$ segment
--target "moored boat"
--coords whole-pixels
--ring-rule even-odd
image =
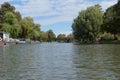
[[[15,40],[16,44],[25,44],[26,43],[25,39],[17,39]]]
[[[4,42],[2,41],[0,41],[0,46],[4,46]]]

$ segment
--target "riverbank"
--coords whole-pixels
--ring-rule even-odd
[[[10,41],[0,41],[0,47],[5,45],[12,44],[39,44],[41,42],[39,41],[31,40],[27,41],[29,40],[24,40],[14,39]]]
[[[103,41],[95,42],[75,42],[74,44],[78,45],[83,44],[120,44],[120,40],[101,40]]]
[[[101,44],[120,44],[120,40],[105,40],[103,41],[98,42]]]

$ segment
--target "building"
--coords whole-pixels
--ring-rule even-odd
[[[4,32],[0,32],[0,41],[1,41],[9,42],[10,36],[9,38],[9,33]]]

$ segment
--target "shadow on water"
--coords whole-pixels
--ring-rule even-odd
[[[3,47],[0,47],[0,80],[119,80],[120,78],[120,45],[115,45],[111,44],[107,45],[104,44],[100,45],[75,45],[71,43],[43,43],[41,44],[33,44],[11,45],[7,45]]]

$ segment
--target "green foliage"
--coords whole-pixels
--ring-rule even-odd
[[[66,35],[64,34],[59,34],[57,37],[57,41],[60,42],[65,42],[66,38]]]
[[[13,12],[11,13],[15,12],[15,7],[10,5],[8,2],[6,2],[2,4],[0,8],[0,23],[3,23],[4,22],[3,18],[6,13],[9,12]]]
[[[27,38],[35,40],[40,40],[41,30],[40,29],[40,25],[39,24],[35,24],[32,18],[30,17],[26,17],[21,20],[21,24],[20,33],[19,33],[21,38]]]
[[[42,32],[41,36],[41,40],[44,42],[47,42],[48,38],[48,33],[46,32]]]
[[[67,34],[67,42],[73,42],[74,41],[74,37],[73,34],[69,34],[68,36]]]
[[[45,32],[42,32],[41,36],[41,40],[44,42],[51,42],[55,41],[56,37],[56,36],[52,30],[49,30]]]
[[[114,35],[113,35],[109,33],[104,32],[104,33],[100,35],[101,39],[104,40],[113,40],[114,39]]]
[[[35,24],[32,18],[30,17],[26,17],[22,19],[20,12],[16,11],[15,12],[15,7],[11,5],[7,2],[6,2],[2,4],[0,8],[0,30],[10,33],[10,36],[13,38],[26,38],[24,39],[28,38],[34,40],[40,40],[41,34],[40,26],[39,24]]]
[[[15,15],[11,12],[8,12],[4,15],[3,20],[4,18],[4,23],[8,23],[8,24],[12,25],[16,23],[16,19]]]
[[[47,32],[48,36],[48,42],[50,42],[55,41],[56,36],[52,30],[48,30]]]
[[[29,38],[31,34],[32,28],[34,26],[33,19],[30,17],[26,17],[22,19],[21,22],[21,33],[20,31],[21,38]]]
[[[2,4],[1,7],[2,13],[5,14],[8,12],[14,12],[15,11],[15,7],[10,5],[8,2],[6,2]]]
[[[74,40],[73,34],[70,34],[66,36],[65,34],[59,34],[57,37],[57,41],[60,42],[73,42]]]
[[[39,24],[34,24],[33,31],[34,31],[33,35],[34,33],[33,39],[36,40],[40,40],[41,36],[42,33],[40,27],[42,26]]]
[[[108,8],[104,14],[104,22],[102,27],[102,31],[107,32],[113,34],[114,34],[114,35],[116,39],[116,35],[120,33],[120,2],[118,2],[118,3]]]
[[[15,14],[18,21],[19,23],[22,19],[20,12],[16,11],[16,12],[13,13]]]
[[[88,41],[86,42],[91,41],[93,42],[95,39],[96,38],[97,38],[101,28],[101,24],[103,23],[103,19],[102,16],[103,18],[103,13],[100,5],[94,5],[96,6],[92,6],[88,8],[87,9],[80,12],[77,18],[75,18],[73,23],[72,26],[73,32],[75,39],[79,40],[78,41],[85,42]]]
[[[4,31],[10,33],[10,36],[14,38],[17,38],[18,37],[19,29],[20,25],[19,25],[17,20],[15,16],[12,12],[7,12],[4,16],[4,18],[3,16],[4,22],[2,27],[2,31]]]
[[[10,32],[11,25],[7,23],[4,23],[2,27],[2,30],[6,32]]]

